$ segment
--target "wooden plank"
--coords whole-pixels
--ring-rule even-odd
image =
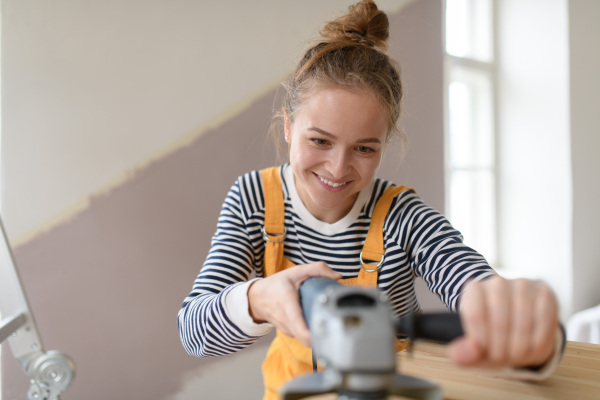
[[[562,360],[553,376],[542,382],[531,382],[510,378],[500,370],[477,368],[468,368],[456,366],[445,358],[445,346],[437,344],[422,342],[415,345],[412,353],[408,352],[399,353],[398,358],[400,371],[405,374],[417,376],[430,380],[438,384],[443,388],[445,399],[502,399],[506,398],[527,400],[532,399],[600,399],[600,346],[573,342],[568,343]]]
[[[600,399],[600,345],[575,342],[568,342],[562,360],[554,374],[546,380],[541,382],[524,381],[509,377],[501,370],[459,367],[451,363],[445,356],[446,346],[425,342],[416,343],[412,351],[405,351],[398,353],[398,368],[400,373],[420,377],[436,383],[442,387],[445,399],[460,400],[503,400],[507,399],[516,400],[585,400]],[[313,397],[322,400],[336,400],[336,395]],[[399,398],[394,396],[390,400]]]

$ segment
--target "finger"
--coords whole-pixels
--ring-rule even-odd
[[[462,306],[461,313],[461,319],[466,338],[474,342],[481,351],[476,354],[484,356],[487,343],[487,319],[486,315],[487,309],[482,282],[475,281],[468,284],[461,301]],[[471,360],[472,364],[479,360]]]
[[[287,326],[289,331],[288,336],[295,337],[303,344],[310,347],[310,332],[306,322],[301,308],[299,296],[298,296],[296,291],[296,296],[286,303],[284,311]]]
[[[340,279],[342,275],[339,273],[333,270],[324,262],[318,262],[316,263],[308,264],[291,268],[290,270],[294,270],[294,275],[292,279],[298,288],[307,278],[318,276],[329,278],[335,280]]]
[[[532,339],[532,359],[525,365],[540,365],[547,361],[553,355],[555,338],[558,324],[558,307],[555,295],[547,285],[539,285],[538,289],[536,292],[534,308],[535,321]]]
[[[531,356],[531,340],[534,328],[534,289],[529,281],[520,279],[513,282],[513,294],[512,327],[509,339],[509,358],[510,362],[517,365],[522,364],[523,360],[528,360]]]
[[[317,276],[329,278],[334,279],[339,279],[342,275],[338,272],[335,271],[324,262],[318,262],[311,265],[311,272],[314,274],[310,276]]]
[[[476,364],[483,356],[483,351],[476,341],[463,336],[452,341],[448,346],[446,352],[447,357],[453,362],[459,365],[468,366]]]
[[[511,327],[511,318],[512,302],[511,283],[500,277],[495,277],[486,282],[486,293],[487,319],[488,323],[487,330],[489,337],[486,350],[487,352],[487,361],[492,365],[502,366],[508,362],[509,356],[508,346]]]

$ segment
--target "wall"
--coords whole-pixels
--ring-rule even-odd
[[[109,190],[126,180],[149,163],[188,143],[207,130],[217,126],[275,87],[293,66],[296,58],[308,39],[313,38],[324,20],[345,11],[351,0],[287,2],[269,0],[237,1],[234,8],[218,2],[187,0],[131,0],[115,2],[66,0],[47,1],[25,0],[2,0],[3,150],[3,175],[2,210],[9,237],[18,244],[87,207],[90,194]],[[381,0],[383,9],[394,11],[407,0]]]
[[[258,398],[261,388],[259,364],[268,339],[240,353],[219,359],[201,359],[188,356],[180,345],[175,316],[206,255],[223,197],[238,174],[276,162],[265,135],[272,109],[276,85],[286,68],[277,65],[295,58],[302,43],[335,10],[343,10],[349,2],[304,2],[252,2],[256,8],[229,13],[230,7],[183,1],[80,2],[69,0],[47,2],[3,1],[3,188],[6,225],[15,246],[15,256],[46,349],[58,349],[72,356],[77,366],[77,379],[63,398],[151,398],[156,399],[229,398]],[[410,138],[409,154],[400,167],[398,147],[390,147],[380,175],[414,187],[427,202],[440,209],[443,205],[443,127],[441,1],[415,1],[399,12],[400,2],[385,1],[392,23],[391,53],[401,63],[406,90],[404,128]],[[8,350],[2,352],[2,399],[26,399],[28,382]],[[232,66],[270,70],[256,86],[239,86]],[[245,53],[241,59],[228,59],[240,48],[258,43],[259,59]],[[295,43],[290,47],[263,44],[281,32],[283,43]],[[314,29],[305,36],[298,22],[306,19]],[[238,377],[238,385],[226,384],[231,373]],[[233,22],[226,30],[218,30],[212,25]],[[283,14],[287,18],[273,29],[273,23]],[[249,15],[261,22],[248,27]]]
[[[573,276],[574,292],[572,310],[578,311],[600,304],[600,292],[597,287],[600,280],[600,251],[598,245],[600,238],[597,228],[600,224],[600,158],[598,154],[600,147],[600,77],[598,73],[600,69],[600,27],[600,3],[583,0],[570,0],[569,4],[570,76],[571,153],[573,177]]]
[[[500,28],[498,38],[498,89],[499,97],[498,136],[500,176],[500,209],[501,261],[507,275],[544,279],[552,286],[561,300],[563,320],[567,318],[571,308],[572,286],[572,182],[569,117],[569,64],[568,5],[565,0],[506,0],[497,3]]]
[[[551,285],[559,297],[562,321],[566,322],[573,313],[600,303],[600,293],[597,288],[600,277],[597,225],[600,221],[600,162],[596,154],[600,146],[600,136],[596,133],[599,120],[600,56],[599,29],[600,3],[582,0],[504,0],[497,3],[499,23],[498,54],[499,128],[500,199],[501,209],[500,224],[503,246],[500,250],[506,275],[543,279]]]

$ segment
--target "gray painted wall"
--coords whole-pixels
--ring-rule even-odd
[[[579,311],[600,304],[600,293],[598,286],[600,279],[600,256],[598,227],[600,223],[600,158],[597,154],[600,150],[600,77],[598,73],[600,69],[600,27],[598,23],[600,16],[600,3],[583,0],[570,0],[569,7],[570,62],[570,77],[571,155],[573,174],[573,234],[572,238],[573,248],[573,298],[572,311]]]

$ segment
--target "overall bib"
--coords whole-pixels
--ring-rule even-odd
[[[280,400],[278,393],[279,388],[289,380],[301,374],[311,373],[313,369],[312,358],[312,350],[294,338],[288,337],[277,329],[276,336],[268,351],[262,366],[265,394],[262,400]],[[264,260],[264,276],[267,277],[295,265],[284,257],[284,239],[285,235],[284,212],[284,201],[280,178],[277,167],[261,170],[265,200],[265,220],[263,234],[266,240],[266,244]],[[342,284],[352,286],[377,287],[378,273],[384,261],[383,225],[392,201],[401,192],[412,189],[405,186],[395,186],[387,189],[376,204],[360,259],[362,264],[358,277],[339,280]],[[407,342],[396,340],[396,352],[407,348]],[[363,263],[363,259],[370,260],[380,260],[377,265]]]

